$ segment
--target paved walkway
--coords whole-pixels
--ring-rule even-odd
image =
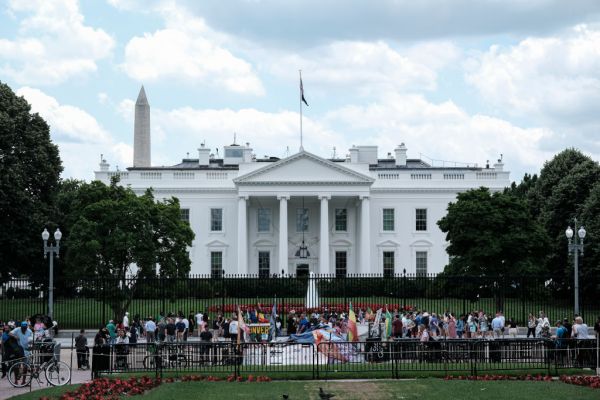
[[[31,388],[28,387],[24,388],[14,388],[10,383],[6,377],[4,379],[0,379],[0,399],[7,399],[13,396],[29,392],[30,390],[34,391],[48,387],[44,378],[41,378],[42,381],[41,386],[36,380],[32,380]],[[73,354],[72,364],[71,363],[71,349],[63,349],[61,352],[61,360],[72,366],[72,376],[71,383],[82,383],[91,379],[91,371],[81,371],[77,370],[77,365],[75,351]]]

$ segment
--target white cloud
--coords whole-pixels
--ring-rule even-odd
[[[459,58],[460,50],[450,42],[430,42],[398,51],[385,42],[342,42],[338,41],[300,53],[273,57],[267,60],[268,64],[266,68],[276,75],[282,77],[290,76],[290,72],[300,68],[306,72],[307,79],[321,87],[351,87],[364,94],[406,90],[435,90],[437,83],[437,71]]]
[[[532,117],[538,120],[567,125],[574,123],[581,124],[597,118],[600,108],[600,31],[579,25],[562,37],[528,38],[509,48],[493,46],[486,52],[468,62],[467,81],[477,88],[485,99],[500,108],[512,114]]]
[[[15,14],[28,14],[20,21],[18,33],[14,39],[0,38],[0,73],[13,79],[20,84],[58,84],[76,76],[81,76],[97,71],[97,61],[110,56],[115,41],[103,30],[84,25],[84,17],[80,12],[77,0],[46,1],[42,0],[23,1],[11,0],[8,5],[9,12]]]
[[[37,89],[29,87],[22,87],[16,91],[17,95],[22,96],[31,104],[32,111],[40,114],[49,125],[52,139],[59,147],[61,158],[65,167],[63,177],[92,178],[92,172],[98,165],[92,160],[99,159],[100,153],[111,154],[123,166],[129,166],[133,157],[132,147],[128,144],[115,140],[112,135],[103,128],[92,115],[75,106],[61,104],[54,98]]]
[[[507,161],[508,168],[518,172],[512,179],[519,179],[523,171],[537,170],[552,154],[541,149],[541,143],[553,137],[553,131],[541,128],[521,128],[501,119],[478,114],[470,115],[452,102],[433,103],[418,95],[409,95],[387,94],[379,102],[364,106],[349,106],[329,112],[324,119],[326,126],[335,126],[346,133],[347,139],[354,140],[354,144],[378,144],[382,153],[390,151],[401,142],[405,142],[409,149],[409,157],[418,158],[420,153],[434,159],[462,162],[483,165],[486,159],[492,161],[502,153]]]
[[[129,76],[139,81],[147,81],[163,79],[173,79],[184,82],[220,87],[235,93],[259,95],[265,94],[261,81],[255,73],[250,63],[236,56],[223,45],[223,37],[209,28],[201,18],[193,17],[180,7],[173,4],[166,4],[158,10],[165,19],[166,28],[132,38],[125,47],[125,60],[122,67]]]

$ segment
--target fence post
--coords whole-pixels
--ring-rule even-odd
[[[107,322],[106,315],[106,280],[103,279],[99,281],[101,286],[100,291],[101,289],[102,297],[101,305],[102,309],[102,326],[104,326]]]

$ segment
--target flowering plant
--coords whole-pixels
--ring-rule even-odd
[[[600,389],[600,376],[566,376],[564,375],[560,377],[561,381],[565,383],[570,384],[581,386],[587,386],[596,389]]]

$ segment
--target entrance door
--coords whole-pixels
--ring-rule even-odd
[[[296,269],[296,276],[299,277],[308,277],[309,275],[309,264],[297,264]]]

